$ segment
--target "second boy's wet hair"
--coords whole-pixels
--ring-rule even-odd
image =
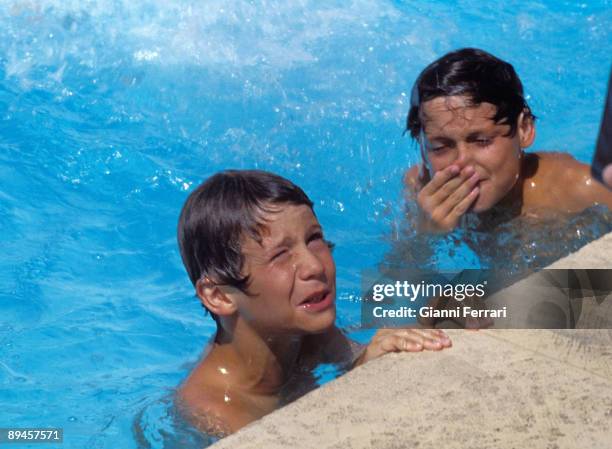
[[[266,225],[262,218],[264,212],[275,212],[268,207],[272,204],[288,203],[295,205],[305,205],[313,209],[313,204],[303,190],[290,181],[272,173],[256,170],[228,170],[216,174],[208,179],[190,194],[183,207],[178,224],[178,242],[183,263],[194,286],[198,280],[206,278],[214,284],[234,286],[246,292],[249,280],[248,276],[242,273],[244,262],[241,244],[245,235],[261,242],[261,228]]]
[[[423,70],[417,79],[413,87],[411,97],[411,106],[408,114],[406,129],[417,140],[423,128],[420,113],[421,104],[439,97],[458,96],[466,97],[471,105],[477,106],[485,102],[495,105],[497,109],[493,120],[500,124],[506,124],[510,126],[509,137],[516,134],[519,116],[524,110],[530,119],[535,119],[524,97],[523,86],[512,65],[482,50],[471,48],[464,48],[447,54],[432,63]]]

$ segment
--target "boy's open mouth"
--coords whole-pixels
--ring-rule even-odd
[[[312,294],[299,303],[298,307],[311,311],[317,311],[322,310],[326,308],[332,304],[333,300],[330,290],[326,290],[317,292]]]

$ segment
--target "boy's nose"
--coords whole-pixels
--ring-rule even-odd
[[[457,148],[457,156],[455,162],[458,166],[462,169],[468,165],[472,162],[472,153],[469,147],[464,143],[460,143]]]
[[[311,251],[306,247],[300,254],[297,268],[299,277],[303,279],[308,279],[320,277],[325,270],[324,266],[322,262],[316,254]]]

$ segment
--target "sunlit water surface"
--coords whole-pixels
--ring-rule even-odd
[[[359,321],[360,269],[377,265],[389,251],[402,226],[401,176],[404,169],[416,161],[416,149],[402,133],[411,85],[420,69],[436,57],[459,46],[480,46],[512,62],[522,76],[531,105],[540,122],[535,149],[567,150],[583,161],[590,161],[601,112],[610,60],[612,10],[610,2],[534,2],[506,5],[468,0],[458,2],[316,1],[175,1],[0,1],[0,207],[0,378],[1,426],[63,426],[66,448],[200,447],[205,441],[177,421],[171,402],[173,391],[193,365],[214,328],[193,296],[176,248],[174,227],[186,194],[208,175],[225,168],[259,168],[277,172],[300,184],[313,199],[328,237],[337,244],[339,326],[354,329]],[[435,256],[445,263],[472,264],[474,256],[465,251],[455,258],[451,244]],[[592,225],[579,220],[564,224],[570,242],[580,227]],[[604,225],[579,242],[578,246],[609,228]],[[322,382],[334,375],[333,368],[317,373]]]

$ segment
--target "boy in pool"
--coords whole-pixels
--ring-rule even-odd
[[[425,68],[416,81],[412,91],[410,108],[407,120],[407,130],[421,147],[422,163],[409,169],[405,176],[405,182],[415,194],[427,228],[431,230],[446,232],[455,228],[466,213],[475,212],[483,223],[501,213],[510,218],[517,215],[543,217],[552,213],[574,213],[596,204],[603,204],[612,209],[612,192],[591,178],[590,168],[564,153],[524,153],[535,139],[535,118],[524,98],[522,83],[511,65],[482,50],[467,48],[446,54]]]
[[[182,259],[200,300],[216,321],[217,332],[208,352],[191,373],[178,392],[178,397],[190,417],[201,430],[218,435],[228,434],[267,414],[303,392],[304,374],[320,363],[359,365],[388,352],[438,350],[452,345],[442,331],[409,329],[379,330],[363,352],[357,353],[354,345],[335,326],[335,267],[329,244],[313,211],[313,203],[298,186],[276,175],[261,171],[226,171],[214,175],[192,192],[184,205],[178,224],[178,238]]]

